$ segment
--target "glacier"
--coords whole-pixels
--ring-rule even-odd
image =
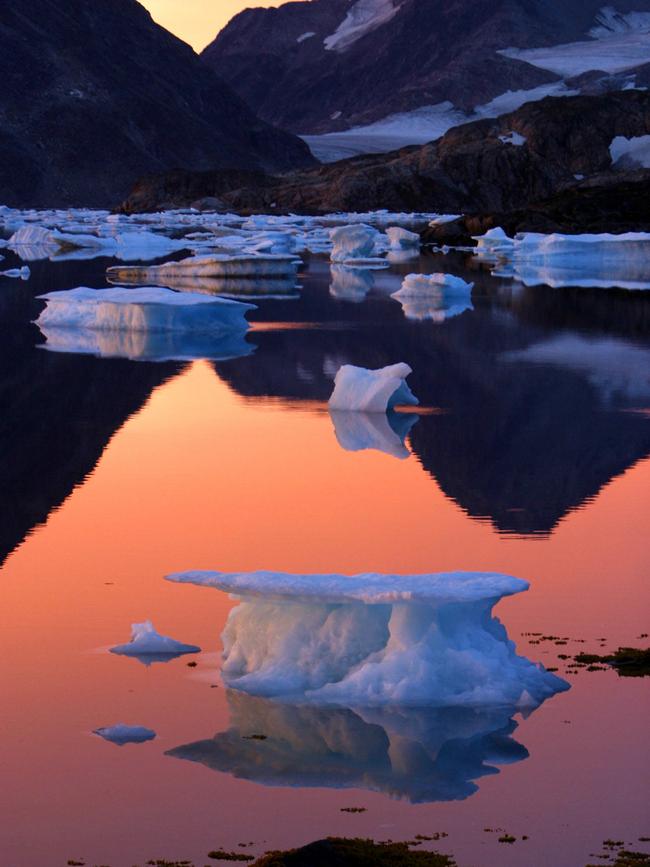
[[[413,372],[407,364],[399,363],[377,370],[371,370],[351,365],[344,365],[336,372],[334,389],[329,401],[329,410],[342,411],[359,411],[367,413],[384,413],[398,405],[418,405],[419,401],[411,392],[405,380]]]
[[[99,728],[94,730],[93,733],[118,746],[123,746],[130,743],[143,743],[155,739],[156,733],[152,730],[142,726],[130,726],[123,723],[120,723],[113,726]]]
[[[491,610],[500,599],[528,589],[528,583],[515,577],[493,573],[456,572],[420,575],[294,575],[268,571],[244,573],[193,571],[166,576],[172,581],[216,588],[234,595],[240,603],[230,612],[223,634],[223,678],[228,687],[253,695],[289,703],[355,707],[511,707],[521,711],[535,708],[546,699],[570,687],[564,680],[516,653],[515,646]]]
[[[512,737],[518,725],[512,718],[516,708],[411,708],[407,707],[359,708],[336,708],[289,704],[228,690],[227,695],[230,717],[229,727],[210,738],[179,746],[166,752],[167,756],[202,764],[208,768],[267,786],[316,787],[369,790],[414,803],[442,802],[466,799],[478,790],[476,780],[499,773],[499,767],[525,760],[530,753]],[[263,741],[254,736],[264,733]]]
[[[141,623],[133,623],[131,629],[131,640],[127,643],[110,648],[110,653],[136,658],[144,664],[149,665],[154,662],[166,662],[185,654],[193,654],[201,652],[201,648],[197,646],[183,643],[172,638],[159,634],[155,629],[152,622],[148,620]]]

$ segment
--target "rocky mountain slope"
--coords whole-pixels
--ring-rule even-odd
[[[625,86],[650,58],[650,0],[567,0],[563,3],[546,0],[304,0],[269,9],[247,9],[232,20],[202,56],[265,119],[302,134],[327,133],[383,122],[365,131],[368,135],[397,140],[406,128],[413,143],[423,143],[466,119],[497,115],[546,94],[584,92]],[[389,124],[381,120],[399,113]],[[345,138],[331,140],[343,145]]]
[[[618,184],[650,169],[650,158],[640,146],[650,141],[650,93],[631,90],[596,96],[580,96],[529,103],[494,120],[482,120],[454,128],[436,142],[383,155],[362,156],[329,165],[235,186],[237,181],[220,173],[177,179],[166,175],[148,179],[138,184],[123,206],[126,211],[157,209],[162,204],[190,204],[187,189],[193,198],[218,195],[224,208],[248,210],[289,210],[313,213],[377,209],[430,211],[446,213],[470,213],[501,212],[524,208],[565,191],[606,183],[613,196]],[[621,200],[618,205],[620,216],[625,217],[625,203]],[[616,160],[618,146],[628,153]]]
[[[0,200],[8,205],[104,205],[122,197],[136,178],[144,173],[182,167],[198,170],[219,167],[241,167],[280,170],[310,163],[311,159],[302,141],[261,122],[232,90],[183,43],[158,26],[136,0],[112,0],[108,3],[79,0],[24,0],[3,6],[0,27]]]

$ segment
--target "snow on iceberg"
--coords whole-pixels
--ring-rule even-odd
[[[198,334],[215,334],[233,331],[245,331],[248,327],[245,314],[255,306],[221,298],[189,293],[178,293],[159,287],[91,289],[86,287],[52,292],[39,296],[47,305],[35,323],[42,329],[87,329],[105,331],[123,331],[180,332]]]
[[[391,707],[354,709],[287,704],[228,690],[227,697],[230,714],[230,727],[211,738],[183,745],[166,752],[168,756],[198,763],[216,771],[269,786],[351,788],[382,792],[393,798],[406,799],[412,803],[427,803],[465,799],[479,790],[474,780],[500,772],[496,766],[513,764],[528,758],[528,751],[511,736],[518,726],[513,719],[515,708],[423,708]]]
[[[197,646],[183,643],[172,638],[158,634],[150,620],[145,622],[132,624],[131,631],[131,640],[127,643],[110,648],[110,652],[119,655],[134,657],[146,665],[159,661],[169,661],[182,655],[199,653],[202,649]]]
[[[121,266],[114,266],[107,269],[107,276],[114,281],[124,283],[159,282],[171,277],[219,277],[223,278],[238,277],[295,277],[299,261],[293,255],[275,254],[214,254],[210,255],[188,257],[179,261],[169,262],[160,265],[128,268]]]
[[[419,420],[419,416],[412,414],[391,412],[387,413],[374,413],[329,411],[338,443],[344,450],[354,452],[369,450],[376,450],[401,459],[407,459],[411,454],[405,444],[406,437],[415,423]]]
[[[368,707],[392,705],[416,707],[441,707],[448,706],[533,708],[557,692],[570,688],[565,681],[516,653],[515,646],[491,610],[500,599],[528,589],[527,582],[505,574],[460,572],[422,575],[292,575],[274,572],[227,573],[198,571],[167,576],[171,581],[214,587],[235,595],[241,602],[231,611],[223,633],[223,676],[227,686],[250,694],[298,704]]]
[[[130,743],[143,743],[155,739],[156,733],[152,730],[142,726],[131,726],[121,723],[112,726],[100,728],[93,731],[93,733],[118,746],[123,746]]]
[[[391,250],[401,250],[420,247],[420,235],[401,227],[390,227],[385,230],[389,240]]]
[[[361,223],[350,225],[340,226],[330,231],[330,238],[332,245],[331,262],[344,262],[372,257],[382,236],[379,231],[370,226]]]
[[[335,387],[329,402],[330,411],[358,411],[368,413],[384,413],[398,405],[418,405],[419,401],[411,392],[405,380],[413,371],[407,364],[399,363],[377,370],[371,370],[351,365],[343,365],[338,371],[335,377]]]

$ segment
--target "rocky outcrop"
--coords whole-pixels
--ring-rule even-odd
[[[109,3],[93,3],[82,0],[25,0],[4,6],[0,26],[0,191],[1,203],[15,206],[108,205],[123,197],[137,178],[148,172],[176,169],[251,168],[275,171],[308,164],[313,161],[302,141],[259,120],[240,98],[182,42],[157,25],[136,0],[113,0]]]
[[[297,211],[316,213],[384,208],[474,214],[514,211],[588,183],[591,177],[614,186],[628,175],[615,172],[609,146],[615,136],[635,137],[650,134],[650,93],[632,90],[595,96],[551,98],[522,106],[517,112],[456,127],[436,142],[387,154],[360,157],[235,187],[232,177],[216,174],[190,185],[184,176],[175,186],[173,177],[154,178],[142,183],[123,205],[125,211],[157,209],[163,201],[185,206],[201,196],[218,196],[228,208],[246,211]]]
[[[509,91],[528,90],[563,79],[559,73],[497,53],[514,46],[523,49],[587,40],[603,6],[613,7],[620,13],[650,11],[649,0],[566,0],[562,4],[537,0],[400,0],[304,0],[269,9],[248,9],[235,17],[203,54],[204,59],[265,119],[301,133],[323,133],[368,124],[395,113],[450,101],[457,110],[468,112]],[[610,25],[625,28],[625,20]]]

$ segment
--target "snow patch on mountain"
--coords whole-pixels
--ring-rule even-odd
[[[376,29],[391,20],[399,11],[402,3],[395,4],[394,0],[357,0],[349,10],[345,18],[334,33],[324,39],[325,49],[329,51],[343,52],[365,35]]]
[[[637,167],[650,168],[650,135],[627,138],[623,136],[618,136],[613,139],[609,148],[612,161],[612,163],[622,168]]]
[[[596,25],[590,29],[589,35],[597,39],[605,39],[616,33],[628,33],[636,31],[646,32],[650,30],[650,12],[638,12],[621,13],[611,6],[607,6],[602,8],[596,17]]]
[[[650,62],[650,32],[631,30],[623,33],[619,32],[588,41],[582,41],[541,48],[526,49],[510,48],[502,49],[498,53],[507,58],[518,60],[565,77],[577,76],[590,71],[600,71],[608,73],[619,73]]]

